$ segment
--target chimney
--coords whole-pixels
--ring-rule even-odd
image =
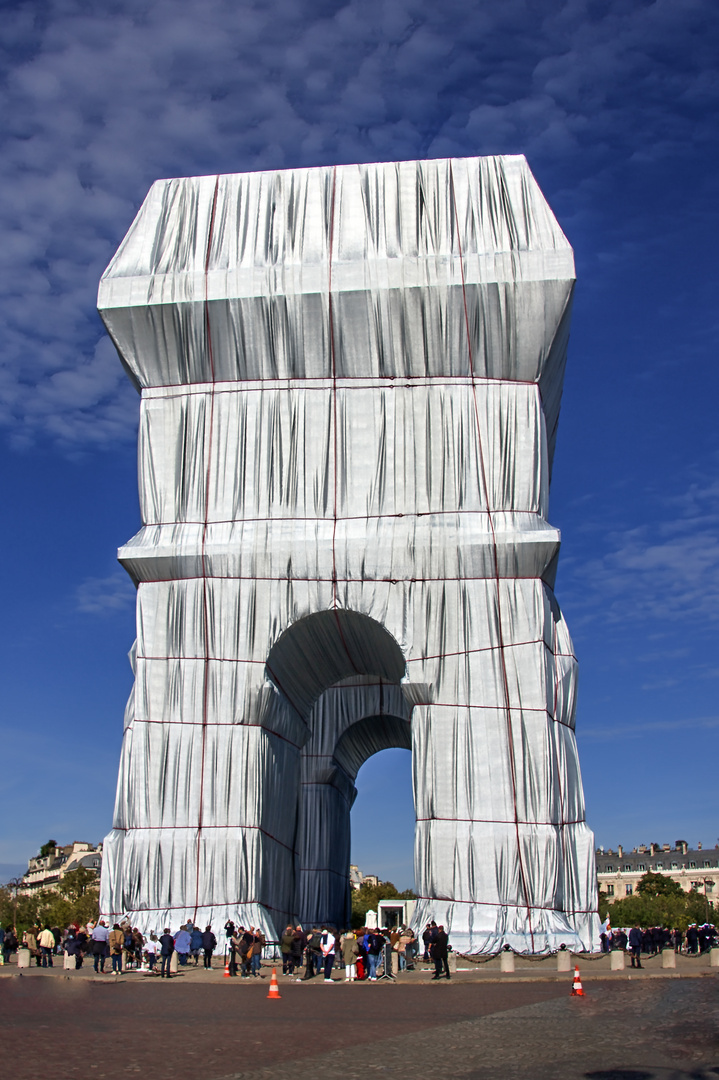
[[[623,855],[623,849],[622,845],[618,845],[617,852],[618,856],[621,858]]]
[[[702,843],[700,842],[698,842],[697,846],[697,850],[702,850]]]
[[[658,846],[656,843],[650,843],[649,848],[649,855],[654,856],[657,850]]]

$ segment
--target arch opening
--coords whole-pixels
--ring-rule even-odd
[[[394,638],[380,623],[366,615],[349,609],[332,609],[308,615],[291,624],[280,636],[269,652],[266,663],[266,676],[302,717],[307,719],[316,701],[326,689],[354,676],[372,675],[398,685],[406,675],[406,662],[400,646]]]
[[[390,748],[411,749],[411,716],[414,703],[403,684],[406,673],[405,658],[397,641],[379,622],[357,611],[339,609],[314,613],[296,621],[277,639],[266,660],[266,675],[283,699],[302,717],[309,735],[299,754],[301,775],[299,780],[295,872],[296,915],[305,926],[325,921],[339,928],[350,925],[350,902],[351,810],[356,794],[354,781],[361,766],[373,755]]]
[[[415,833],[415,809],[413,783],[412,754],[407,749],[387,748],[368,758],[361,767],[355,780],[357,795],[351,811],[351,862],[363,875],[375,875],[383,882],[390,882],[401,892],[416,888],[414,857]]]

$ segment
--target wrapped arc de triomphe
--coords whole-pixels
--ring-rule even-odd
[[[142,394],[138,449],[142,529],[119,553],[137,588],[136,686],[128,704],[113,829],[104,845],[101,910],[145,928],[236,921],[274,935],[289,920],[347,922],[350,811],[357,771],[368,757],[387,746],[412,748],[415,815],[416,924],[445,923],[459,952],[493,952],[506,943],[519,952],[593,948],[598,936],[593,838],[586,824],[574,729],[576,664],[569,635],[553,594],[560,534],[547,521],[549,483],[564,373],[574,276],[572,251],[521,156],[332,167],[161,181],[154,185],[100,285],[99,309],[130,377]]]

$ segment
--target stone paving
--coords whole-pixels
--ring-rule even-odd
[[[706,1080],[719,1077],[719,983],[717,969],[691,967],[686,974],[657,971],[604,973],[598,963],[580,965],[586,996],[572,999],[567,973],[538,975],[534,963],[512,975],[460,971],[450,983],[430,983],[426,973],[411,973],[396,983],[326,985],[318,979],[301,984],[280,977],[281,1001],[267,1001],[268,978],[252,980],[223,979],[221,967],[207,974],[201,968],[169,981],[134,974],[115,977],[82,972],[0,969],[1,1052],[12,1080],[35,1080],[43,1075],[58,1080],[113,1080],[145,1072],[157,1080],[306,1080],[338,1077],[347,1080],[383,1073],[401,1080],[459,1077],[476,1080]]]

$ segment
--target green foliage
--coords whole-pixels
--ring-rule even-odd
[[[71,901],[78,901],[87,893],[88,889],[96,887],[97,883],[97,875],[90,870],[83,866],[79,866],[77,869],[67,872],[64,876],[59,884],[59,889],[62,895],[67,899]]]
[[[663,926],[685,930],[690,923],[716,922],[719,915],[704,895],[694,891],[686,893],[677,882],[663,875],[648,872],[641,878],[634,895],[610,903],[606,897],[600,897],[599,913],[603,919],[608,912],[612,927],[640,925],[644,927],[651,926]]]
[[[49,889],[40,890],[29,896],[19,894],[15,897],[14,890],[5,886],[0,888],[0,922],[4,928],[15,923],[19,935],[29,927],[47,924],[63,928],[72,923],[83,925],[90,919],[97,919],[99,912],[99,893],[97,887],[88,883],[84,885],[82,893],[77,895],[76,887],[71,885],[70,891],[75,895],[68,896]]]
[[[651,872],[646,872],[637,885],[637,892],[644,897],[655,898],[672,896],[676,897],[686,895],[678,882],[665,875]]]
[[[57,842],[55,840],[51,839],[42,845],[39,851],[39,856],[44,857],[52,854],[57,846]]]
[[[598,909],[599,916],[602,921],[606,920],[607,915],[613,908],[612,899],[607,897],[606,893],[599,892]]]
[[[352,890],[352,905],[351,922],[352,928],[356,929],[364,926],[367,911],[372,910],[377,911],[379,901],[389,899],[416,899],[416,894],[411,890],[399,892],[391,882],[383,882],[376,886],[365,884],[358,890]]]

